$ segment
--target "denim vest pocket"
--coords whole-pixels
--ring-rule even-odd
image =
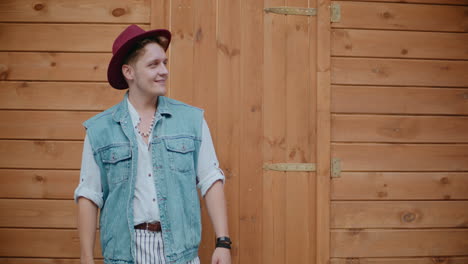
[[[129,143],[123,143],[121,144],[114,144],[104,148],[101,152],[101,158],[105,168],[107,172],[107,177],[110,184],[116,184],[121,182],[127,180],[131,172],[130,170],[131,166],[131,159],[132,155],[131,148]]]
[[[165,139],[166,149],[168,150],[170,165],[171,170],[175,171],[184,172],[190,172],[194,170],[194,165],[193,154],[195,150],[195,144],[193,139],[189,137],[181,137],[177,138]]]

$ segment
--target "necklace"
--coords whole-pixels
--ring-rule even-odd
[[[145,133],[146,132],[141,132],[139,128],[139,126],[141,122],[141,117],[140,117],[138,122],[136,126],[134,127],[136,128],[138,133],[143,137],[150,137],[148,136],[152,134],[152,132],[155,118],[154,115],[150,124],[150,126],[147,132]]]

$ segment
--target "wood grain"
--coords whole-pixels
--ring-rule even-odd
[[[73,193],[79,182],[79,170],[34,170],[12,169],[0,169],[0,198],[20,198],[43,199],[73,199]]]
[[[378,201],[334,201],[331,206],[331,224],[332,228],[428,228],[468,228],[468,201]]]
[[[425,264],[444,263],[459,264],[463,264],[468,261],[468,257],[444,257],[435,256],[431,257],[425,257],[403,258],[344,258],[332,258],[330,261],[331,264],[353,264],[357,263],[364,264],[404,264],[402,263],[411,264]]]
[[[416,86],[468,87],[468,75],[465,73],[468,68],[468,61],[421,60],[398,59],[348,58],[340,57],[342,58],[332,58],[332,84],[346,84],[359,85],[363,84],[370,85],[387,85]]]
[[[332,89],[332,107],[331,111],[337,113],[365,113],[388,114],[416,114],[439,115],[468,115],[468,89],[436,88],[414,87],[394,87],[354,86],[334,85]]]
[[[331,233],[331,251],[332,257],[408,257],[412,256],[416,257],[431,256],[463,256],[468,250],[468,229],[433,229],[427,230],[423,229],[407,230],[401,230],[397,229],[385,230],[378,229],[374,230],[350,229],[352,230],[333,230]]]
[[[377,3],[361,1],[337,1],[341,8],[341,21],[332,23],[332,28],[346,28],[406,30],[429,31],[452,32],[468,32],[468,21],[466,18],[466,13],[468,6],[461,6],[418,4],[392,3],[381,2],[383,3]]]
[[[347,172],[343,172],[339,178],[333,178],[331,188],[331,199],[334,200],[439,200],[462,199],[468,199],[468,173],[444,172]]]
[[[357,115],[335,114],[332,117],[332,140],[335,142],[378,142],[419,143],[468,143],[468,117],[454,116],[440,116],[436,117],[430,116],[410,116],[388,115]]]

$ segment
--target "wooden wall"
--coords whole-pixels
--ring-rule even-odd
[[[332,264],[357,263],[419,263],[466,263],[468,259],[468,55],[468,1],[409,0],[405,1],[337,1],[341,6],[341,21],[332,25],[331,55],[332,110],[332,157],[341,159],[343,172],[339,178],[333,178],[331,188],[331,260]]]

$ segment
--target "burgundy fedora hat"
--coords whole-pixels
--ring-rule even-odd
[[[171,34],[168,30],[162,29],[158,29],[154,30],[146,31],[136,25],[130,25],[115,39],[112,50],[113,56],[110,61],[107,74],[108,80],[111,86],[117,89],[125,89],[129,87],[122,73],[121,67],[125,58],[137,42],[145,38],[161,36],[167,39],[167,44],[164,48],[166,51],[168,47],[171,40]]]

